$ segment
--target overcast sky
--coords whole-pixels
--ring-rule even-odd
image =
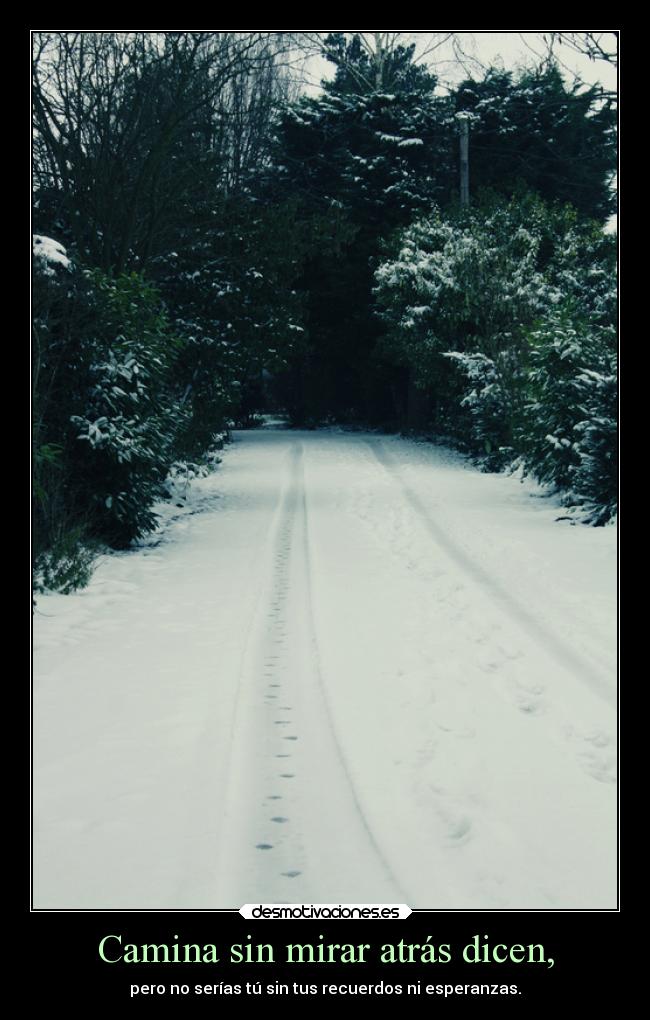
[[[474,54],[484,64],[502,63],[508,69],[524,64],[535,64],[546,55],[546,45],[544,39],[544,32],[492,32],[479,31],[471,33],[460,33],[465,50]],[[574,52],[568,45],[555,45],[555,55],[568,77],[573,73],[589,84],[600,82],[606,89],[616,89],[617,83],[616,69],[602,60],[592,61],[587,57]]]
[[[545,54],[544,36],[552,29],[537,32],[497,31],[457,32],[466,55],[486,66],[500,63],[507,69],[513,69],[518,66],[536,64]],[[599,82],[608,90],[615,90],[617,86],[617,76],[615,68],[603,60],[594,61],[575,52],[567,45],[556,45],[555,53],[567,78],[577,75],[587,84]],[[426,59],[434,65],[441,80],[454,81],[465,76],[454,54],[451,40],[438,49]],[[422,53],[443,33],[403,31],[406,42],[415,42],[417,53]],[[334,70],[333,65],[323,59],[316,58],[309,64],[309,75],[315,86],[322,77],[332,77]],[[607,33],[607,43],[613,42],[613,33]],[[478,62],[474,67],[475,74],[481,74]]]

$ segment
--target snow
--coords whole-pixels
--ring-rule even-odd
[[[70,268],[70,261],[67,256],[65,248],[58,242],[46,236],[33,234],[33,254],[42,261],[44,271],[49,275],[54,275],[55,270],[52,266],[61,265],[66,268]]]
[[[38,908],[216,908],[251,902],[398,902],[429,909],[613,908],[616,904],[616,530],[557,523],[561,508],[530,483],[480,472],[449,450],[393,437],[332,431],[297,432],[272,427],[238,434],[217,473],[193,482],[187,508],[168,515],[162,530],[134,551],[104,557],[87,590],[38,598],[35,620],[34,729],[34,905]]]

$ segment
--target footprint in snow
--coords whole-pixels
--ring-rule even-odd
[[[499,646],[498,650],[502,656],[506,659],[511,661],[515,661],[523,657],[523,652],[519,650],[505,647]]]
[[[519,696],[517,700],[517,707],[522,714],[533,715],[538,713],[540,707],[539,703],[529,698]]]
[[[448,840],[455,845],[460,845],[466,843],[470,839],[471,829],[471,820],[464,815],[450,826],[448,832]]]
[[[602,762],[597,764],[595,763],[589,771],[591,776],[598,781],[607,784],[616,784],[617,780],[615,772],[615,763]]]
[[[583,741],[590,745],[579,752],[579,757],[588,774],[597,781],[608,784],[613,784],[617,782],[616,765],[616,756],[613,750],[607,751],[611,743],[610,739],[606,733],[599,729],[583,736]]]
[[[585,735],[584,739],[598,748],[603,748],[609,746],[610,742],[611,742],[609,736],[600,729],[589,734]]]
[[[514,698],[516,706],[523,713],[531,715],[538,714],[543,711],[544,707],[542,696],[544,692],[544,688],[538,684],[530,685],[519,683],[515,683]]]
[[[501,662],[493,660],[484,661],[480,662],[480,668],[485,672],[494,673],[499,669],[502,664]]]

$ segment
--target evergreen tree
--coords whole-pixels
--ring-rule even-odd
[[[323,96],[303,99],[285,111],[278,130],[277,176],[287,190],[300,195],[306,215],[336,210],[349,226],[347,243],[336,256],[317,254],[308,266],[301,286],[309,295],[310,346],[292,372],[303,391],[293,402],[306,407],[312,394],[318,396],[311,413],[318,419],[331,414],[339,418],[381,420],[394,416],[393,400],[376,351],[378,324],[371,315],[372,261],[378,255],[380,240],[443,197],[450,190],[449,113],[447,102],[433,96],[436,77],[412,64],[413,47],[397,47],[387,54],[376,54],[374,62],[355,36],[348,42],[339,34],[328,38],[329,56],[338,68],[333,82],[325,83]]]
[[[542,68],[518,73],[490,69],[481,81],[467,80],[456,88],[453,99],[456,110],[471,113],[470,185],[473,194],[486,186],[507,197],[523,189],[535,192],[547,200],[569,203],[585,217],[604,222],[616,207],[611,182],[616,169],[616,114],[611,98],[603,99],[598,87],[566,86],[557,66],[551,63]]]
[[[570,298],[547,315],[529,335],[529,363],[525,386],[525,404],[519,427],[518,445],[526,466],[535,477],[561,493],[566,505],[585,507],[587,520],[594,524],[605,524],[615,511],[617,502],[617,360],[615,327],[598,325],[579,303]]]
[[[186,238],[179,251],[160,258],[152,269],[167,304],[174,330],[184,343],[178,361],[179,398],[192,412],[182,446],[186,456],[198,456],[227,418],[245,422],[253,408],[248,405],[249,397],[259,384],[263,371],[276,373],[286,367],[291,353],[300,347],[305,332],[302,295],[295,289],[307,251],[311,248],[314,224],[298,220],[294,202],[267,206],[245,194],[230,198],[213,198],[213,208],[187,227],[191,243]]]
[[[374,47],[365,44],[358,33],[347,39],[344,33],[338,32],[327,35],[324,48],[327,58],[337,67],[333,81],[324,80],[322,84],[324,91],[336,95],[362,95],[374,92],[390,92],[424,94],[433,92],[437,82],[436,76],[424,66],[414,63],[415,44],[403,45],[385,33],[373,33]]]

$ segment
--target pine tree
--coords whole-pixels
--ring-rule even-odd
[[[471,135],[470,184],[473,194],[486,187],[508,197],[523,189],[535,192],[546,200],[570,204],[583,216],[603,223],[616,207],[611,185],[616,168],[616,114],[611,97],[603,99],[598,86],[565,85],[558,67],[552,64],[519,74],[490,68],[481,81],[468,80],[458,85],[453,97],[456,110],[471,113]]]
[[[387,52],[367,53],[356,36],[348,41],[340,34],[328,38],[329,56],[338,69],[333,82],[324,83],[323,96],[303,99],[285,111],[278,132],[277,175],[288,191],[301,197],[305,214],[338,214],[348,226],[348,242],[336,255],[316,255],[307,267],[301,287],[309,294],[310,347],[294,370],[304,397],[295,401],[306,407],[315,396],[314,416],[383,420],[395,414],[390,384],[377,353],[378,323],[371,314],[372,261],[377,257],[381,240],[447,195],[450,187],[450,148],[447,137],[451,124],[447,102],[434,95],[435,76],[413,64],[413,47],[398,46]]]

